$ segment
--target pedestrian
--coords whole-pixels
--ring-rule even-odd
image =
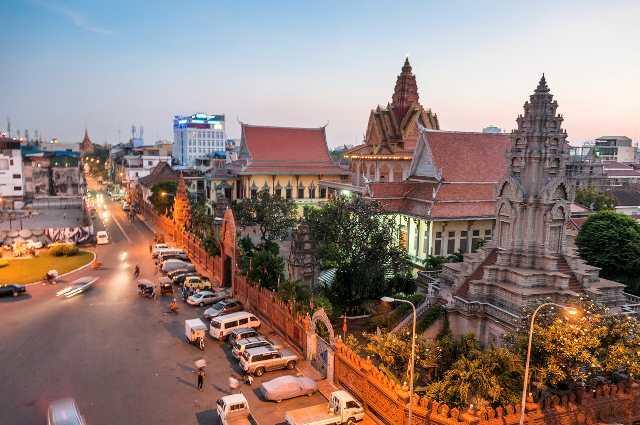
[[[253,382],[253,378],[251,374],[247,373],[245,377],[245,383],[250,386],[252,386]]]
[[[203,391],[203,386],[205,373],[203,368],[199,368],[197,372],[197,387],[199,391]]]
[[[149,252],[151,255],[153,247],[151,246],[153,245],[149,244]]]

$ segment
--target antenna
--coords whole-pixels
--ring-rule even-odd
[[[132,138],[135,138],[136,136],[136,126],[134,125],[132,125],[131,130]]]
[[[11,124],[10,119],[11,118],[7,117],[7,132],[9,137],[11,137]]]

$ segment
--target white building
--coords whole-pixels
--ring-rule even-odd
[[[123,181],[127,183],[135,183],[138,179],[149,175],[154,168],[161,162],[167,163],[170,167],[172,163],[172,158],[170,152],[171,144],[157,144],[159,145],[150,146],[134,149],[132,155],[124,155],[122,163]]]
[[[22,172],[22,158],[20,141],[12,138],[0,137],[0,208],[6,206],[14,200],[21,200],[24,195],[24,180]]]
[[[225,125],[225,119],[224,115],[213,115],[198,113],[188,116],[175,116],[173,125],[174,131],[173,156],[174,160],[179,164],[185,166],[194,166],[196,159],[203,159],[218,156],[224,159],[226,138]]]

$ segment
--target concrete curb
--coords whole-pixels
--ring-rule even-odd
[[[61,278],[84,269],[90,266],[96,258],[96,254],[95,251],[86,251],[89,252],[93,255],[93,259],[91,261],[84,265],[78,268],[58,276],[58,278]],[[26,287],[36,285],[43,284],[47,283],[43,280],[38,281],[27,284],[25,284]]]

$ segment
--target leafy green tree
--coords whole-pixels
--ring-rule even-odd
[[[370,356],[378,365],[383,370],[402,383],[409,382],[409,366],[411,347],[411,333],[406,330],[401,332],[385,332],[366,334],[368,341],[365,347],[363,347],[364,353]],[[414,382],[422,383],[427,382],[430,378],[440,355],[440,351],[437,345],[423,337],[417,336],[416,341]]]
[[[575,201],[580,204],[595,211],[612,210],[616,207],[616,200],[608,193],[599,191],[593,187],[589,186],[590,187],[578,188],[576,191]]]
[[[260,249],[254,252],[252,256],[248,276],[252,281],[257,282],[262,286],[275,291],[278,287],[278,282],[284,282],[284,260],[279,256],[277,243],[272,245],[268,246],[264,246]],[[275,251],[271,246],[275,245]]]
[[[427,388],[426,394],[431,397],[452,407],[465,408],[472,404],[477,407],[505,405],[518,402],[522,385],[523,366],[517,355],[503,348],[490,348],[484,351],[474,350],[462,356],[454,362],[444,375],[443,379],[431,383]]]
[[[166,181],[154,185],[151,189],[152,193],[149,200],[158,214],[163,214],[167,213],[171,217],[174,199],[177,189],[177,182],[173,181]]]
[[[296,221],[296,208],[294,202],[280,197],[271,195],[268,191],[260,191],[257,195],[256,199],[244,199],[237,202],[234,207],[235,216],[239,223],[244,226],[256,225],[259,230],[262,241],[272,241],[286,237]]]
[[[365,300],[378,298],[382,295],[390,292],[388,279],[394,276],[407,276],[409,263],[405,252],[397,243],[398,227],[391,217],[385,215],[381,207],[377,202],[366,200],[360,197],[348,197],[340,196],[331,200],[319,208],[305,210],[305,219],[309,225],[311,236],[318,244],[318,259],[324,269],[337,268],[335,281],[325,292],[334,304],[352,309],[362,304]]]
[[[612,378],[614,373],[622,373],[635,378],[640,377],[640,324],[634,316],[611,314],[606,308],[582,297],[576,301],[579,312],[577,316],[566,315],[556,309],[544,309],[536,316],[531,357],[532,384],[540,390],[547,388],[570,388],[579,385],[592,385],[602,378]],[[525,359],[528,336],[529,313],[520,330],[508,335],[507,342],[511,349]]]
[[[603,211],[591,215],[581,228],[576,239],[576,243],[580,256],[589,264],[601,268],[601,275],[606,278],[619,281],[627,284],[631,292],[640,293],[640,224],[634,219],[625,215],[609,211]]]

